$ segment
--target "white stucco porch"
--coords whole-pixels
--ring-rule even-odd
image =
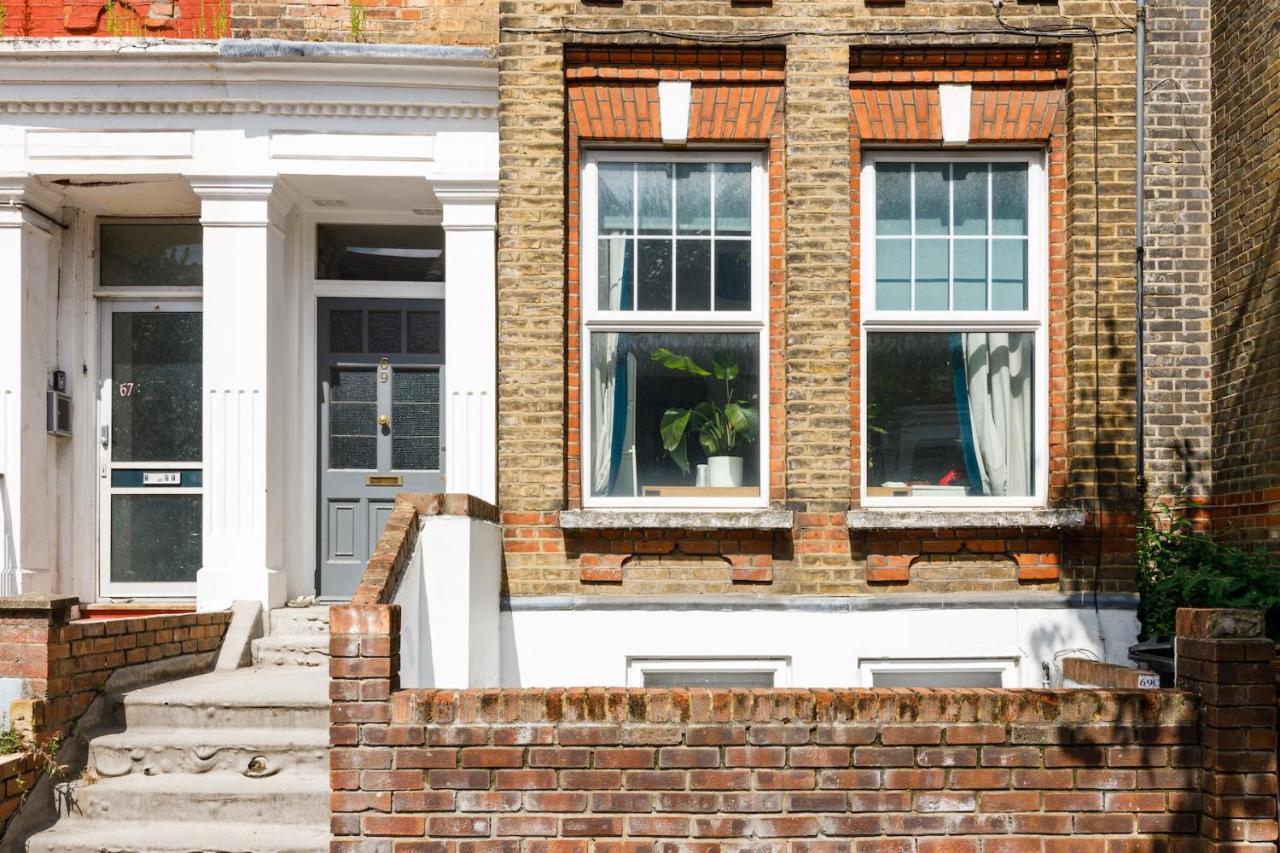
[[[497,170],[496,69],[485,50],[265,43],[55,42],[12,40],[0,47],[0,74],[13,83],[0,94],[0,509],[3,540],[0,592],[58,590],[91,601],[103,598],[104,414],[112,388],[104,384],[103,313],[126,302],[182,305],[202,314],[201,562],[194,586],[156,591],[156,596],[193,593],[203,610],[250,598],[272,607],[317,589],[317,299],[444,299],[443,474],[449,488],[493,500],[495,491],[494,240]],[[443,282],[358,282],[318,280],[315,267],[315,232],[321,223],[437,226],[444,230]],[[99,287],[97,261],[101,222],[197,220],[204,236],[202,287]],[[54,437],[45,430],[46,393],[54,371],[64,372],[73,407],[70,437]]]

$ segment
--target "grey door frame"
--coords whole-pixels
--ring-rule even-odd
[[[372,488],[386,488],[388,498],[400,491],[425,490],[443,490],[446,454],[445,437],[447,368],[444,349],[444,325],[447,321],[445,300],[437,298],[365,297],[338,297],[318,297],[316,301],[316,476],[315,509],[316,513],[315,570],[315,587],[318,596],[325,600],[342,600],[343,596],[325,595],[324,574],[326,568],[327,506],[326,487],[349,480],[352,492]],[[392,381],[396,369],[434,368],[439,374],[440,399],[439,404],[439,468],[435,470],[392,470],[391,439],[395,429],[394,418],[388,427],[379,428],[377,435],[377,469],[342,469],[336,474],[329,469],[328,410],[329,396],[326,389],[333,368],[367,369],[375,373],[378,414],[390,414]],[[380,310],[431,310],[440,312],[440,344],[438,353],[376,352],[331,354],[328,312],[344,308],[368,311]],[[404,478],[401,487],[373,487],[361,482],[370,476],[381,474],[400,475]],[[381,358],[388,359],[389,374],[386,379],[379,378]],[[372,552],[376,542],[367,540],[363,549]],[[407,329],[402,334],[402,349],[407,349]],[[367,523],[361,526],[370,537],[375,535]],[[367,316],[366,312],[364,341],[368,351]],[[412,485],[413,480],[420,480],[422,485]]]

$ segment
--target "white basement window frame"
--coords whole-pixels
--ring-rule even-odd
[[[966,684],[966,676],[981,678],[998,677],[1000,688],[1018,687],[1018,659],[1013,657],[994,657],[990,658],[887,659],[860,659],[859,664],[859,682],[863,688],[868,688],[898,685],[876,685],[877,675],[900,676],[910,681],[924,679],[920,683],[909,685],[923,689],[928,687],[997,686],[981,684],[976,680]],[[955,679],[955,683],[928,684],[931,674],[943,674],[948,681]]]
[[[580,333],[581,489],[585,508],[704,509],[743,509],[769,506],[768,290],[769,236],[767,169],[763,152],[734,150],[659,151],[610,149],[585,152],[582,168],[579,240],[581,325]],[[698,336],[713,334],[738,335],[733,344],[755,346],[755,358],[739,363],[742,375],[750,382],[749,370],[755,369],[758,427],[753,449],[754,462],[746,461],[743,487],[715,489],[699,486],[695,459],[700,451],[690,452],[688,482],[644,484],[636,460],[634,427],[629,428],[619,445],[631,441],[630,486],[618,489],[616,469],[628,470],[626,460],[610,464],[609,474],[597,478],[593,465],[593,335],[610,335],[685,335],[686,346],[698,346]],[[677,308],[677,302],[686,291],[680,289],[676,263],[671,263],[672,283],[669,309],[639,308],[639,274],[633,274],[632,310],[600,305],[600,188],[602,168],[617,176],[626,164],[636,164],[632,198],[639,198],[640,170],[672,164],[671,225],[666,233],[650,233],[654,237],[673,240],[673,257],[677,257],[682,237],[717,240],[707,252],[714,259],[720,240],[744,242],[749,263],[749,307],[715,309],[717,297],[715,271],[707,272],[708,304],[697,308]],[[679,208],[677,167],[700,165],[749,171],[750,234],[682,235],[675,224]],[[611,236],[631,243],[631,261],[624,260],[619,268],[635,267],[644,234],[638,204],[633,206],[633,227],[624,234]],[[703,369],[711,369],[709,354],[694,359]],[[714,206],[707,214],[708,223],[718,223]],[[691,448],[698,444],[696,435],[686,439]],[[709,195],[713,206],[716,192],[713,188]],[[681,355],[678,343],[669,349]],[[596,483],[609,482],[603,490]]]
[[[861,505],[870,508],[1035,508],[1045,506],[1048,475],[1049,364],[1048,339],[1048,190],[1043,151],[1001,150],[932,151],[917,149],[866,151],[861,166],[860,295],[860,435]],[[870,423],[868,370],[873,367],[871,336],[888,333],[986,333],[1031,335],[1030,345],[1021,347],[1032,355],[1031,381],[1029,471],[1031,483],[1025,494],[966,494],[964,485],[948,487],[945,483],[920,484],[889,477],[873,486],[869,460],[873,434],[884,428]],[[928,174],[941,165],[947,176],[947,232],[926,235],[925,240],[946,241],[947,276],[944,291],[936,289],[929,295],[947,300],[945,309],[919,308],[921,286],[917,273],[920,236],[917,232],[916,191],[917,166]],[[993,228],[992,175],[1001,169],[1015,174],[1018,166],[1025,166],[1027,177],[1025,235],[1020,236]],[[1025,243],[1025,303],[1019,307],[992,306],[996,291],[992,245],[1005,239]],[[984,163],[988,165],[985,229],[975,234],[955,234],[955,169],[970,174]],[[887,165],[909,173],[907,233],[879,234],[877,174]],[[910,305],[902,305],[901,290],[886,306],[877,303],[877,238],[909,245],[910,275],[904,283]],[[982,308],[956,308],[956,245],[975,239],[986,244]],[[975,440],[960,452],[979,453]],[[1001,279],[1005,301],[1009,300],[1008,279]],[[968,353],[967,336],[962,344],[961,353]],[[963,277],[970,288],[978,281]],[[975,291],[965,291],[972,302]]]
[[[629,657],[627,661],[626,688],[642,688],[646,686],[646,673],[702,673],[725,676],[730,679],[737,675],[768,673],[772,676],[772,688],[786,688],[791,686],[791,672],[790,659],[785,657],[742,658],[724,657],[687,657],[654,656],[650,657]]]

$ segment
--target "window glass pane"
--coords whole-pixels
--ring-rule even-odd
[[[880,688],[900,687],[921,688],[1001,688],[1003,679],[1001,670],[978,670],[946,669],[922,670],[873,671],[871,687]]]
[[[1031,454],[1034,443],[1034,334],[1027,332],[875,332],[868,335],[867,390],[868,497],[910,497],[943,500],[975,496],[1029,496],[1035,493]]]
[[[639,202],[639,234],[663,234],[668,235],[672,233],[672,165],[659,163],[642,163],[637,165]]]
[[[746,240],[716,240],[715,245],[715,310],[720,311],[746,311],[751,309],[751,243]]]
[[[660,498],[699,497],[758,497],[760,488],[759,335],[746,333],[593,333],[589,337],[591,365],[587,403],[591,425],[586,484],[593,496]]]
[[[1026,163],[993,163],[992,168],[992,233],[999,235],[1027,235],[1028,168]]]
[[[110,499],[111,507],[111,581],[115,583],[194,582],[202,560],[201,519],[202,496],[197,494],[113,494]]]
[[[950,217],[949,210],[950,202],[947,181],[949,166],[945,164],[915,164],[915,234],[949,234]]]
[[[1024,310],[1027,306],[1027,274],[1026,241],[1018,239],[995,239],[991,243],[992,262],[992,283],[991,304],[992,310]]]
[[[986,235],[987,228],[988,165],[984,164],[955,163],[953,167],[953,183],[955,227],[954,234],[965,235]]]
[[[677,240],[677,300],[676,309],[681,310],[709,310],[711,306],[711,240]]]
[[[671,262],[672,240],[640,239],[638,243],[639,283],[638,310],[670,310],[672,306],[672,277]]]
[[[949,261],[948,257],[949,241],[944,239],[918,239],[916,243],[915,273],[916,277],[915,310],[947,310],[949,301],[948,293],[949,281]]]
[[[197,312],[116,312],[112,314],[111,408],[112,460],[119,462],[198,462],[202,457],[202,314]]]
[[[715,201],[715,227],[717,235],[738,235],[745,236],[751,234],[751,191],[750,182],[751,168],[749,164],[741,163],[721,164],[717,167]]]
[[[953,247],[954,259],[954,308],[958,310],[985,310],[987,293],[987,256],[988,242],[982,239],[954,241]]]
[[[774,672],[770,670],[727,670],[723,671],[701,670],[643,670],[643,686],[647,688],[679,688],[683,687],[764,689],[774,687]]]
[[[911,306],[911,241],[906,239],[876,239],[876,308],[880,310],[909,310]]]
[[[202,226],[196,222],[185,223],[105,223],[100,226],[99,284],[106,287],[202,287]]]
[[[875,166],[876,204],[876,234],[881,235],[905,235],[910,233],[910,163],[882,163]]]
[[[425,282],[444,282],[444,231],[438,226],[339,224],[322,224],[317,226],[317,278],[324,280]]]
[[[610,236],[598,240],[598,307],[602,310],[632,310],[634,303],[634,240],[628,237]]]
[[[705,235],[710,233],[711,221],[710,203],[711,183],[711,165],[703,163],[691,164],[676,164],[677,188],[677,230],[679,234],[696,235]]]
[[[598,167],[599,201],[599,234],[632,233],[634,228],[633,205],[634,184],[633,163],[600,163]]]

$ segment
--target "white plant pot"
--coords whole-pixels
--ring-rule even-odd
[[[713,488],[722,487],[739,488],[743,483],[743,458],[734,456],[710,456],[708,460],[708,485]]]

